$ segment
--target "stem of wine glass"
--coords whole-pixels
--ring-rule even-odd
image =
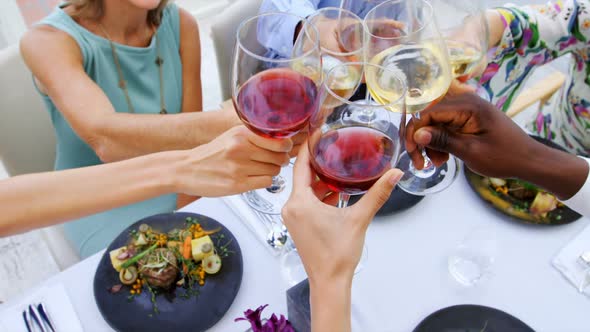
[[[410,166],[410,171],[414,174],[419,177],[430,177],[436,171],[436,167],[434,164],[428,156],[425,149],[423,147],[421,153],[422,154],[424,161],[424,162],[422,170],[418,170],[411,162]],[[420,112],[417,112],[412,115],[416,120],[420,120]]]
[[[349,203],[350,195],[345,193],[339,193],[338,209],[339,208],[345,208],[347,207]]]

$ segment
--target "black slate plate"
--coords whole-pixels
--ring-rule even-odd
[[[472,190],[481,198],[497,210],[519,221],[537,225],[562,225],[571,223],[581,218],[581,215],[572,210],[566,206],[561,206],[547,214],[547,216],[535,216],[517,206],[522,205],[523,201],[508,195],[497,193],[485,182],[487,178],[477,174],[465,167],[465,176]],[[535,136],[530,136],[534,139],[550,147],[564,151],[564,149],[555,143],[543,138]]]
[[[458,305],[442,309],[430,315],[421,322],[413,331],[416,332],[534,332],[534,330],[517,318],[500,310],[488,307],[476,305]]]
[[[99,309],[103,317],[114,330],[121,331],[140,331],[144,332],[176,330],[181,331],[205,331],[217,323],[229,309],[235,298],[240,288],[243,272],[243,264],[241,251],[238,242],[231,232],[217,221],[208,217],[197,214],[187,213],[170,213],[157,215],[145,218],[132,225],[118,236],[110,245],[100,261],[94,279],[94,296]],[[125,287],[118,293],[112,294],[107,290],[119,282],[118,274],[113,268],[110,262],[109,251],[125,245],[129,242],[129,231],[144,223],[159,231],[168,231],[174,228],[183,228],[187,217],[191,217],[197,219],[205,229],[223,228],[218,234],[223,234],[230,243],[227,248],[234,252],[229,257],[223,258],[221,271],[214,275],[208,275],[204,286],[199,288],[200,295],[184,299],[179,296],[185,293],[185,289],[179,287],[165,295],[161,294],[156,297],[159,313],[154,313],[149,291],[145,290],[130,303],[127,299],[130,291]]]
[[[388,200],[381,208],[377,213],[377,216],[381,216],[388,215],[403,211],[408,209],[416,205],[423,200],[425,196],[420,196],[412,195],[404,191],[398,187],[396,187],[390,196]],[[350,197],[350,205],[352,205],[360,200],[363,195],[356,195]]]

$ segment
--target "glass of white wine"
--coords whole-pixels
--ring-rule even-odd
[[[363,68],[362,62],[363,54],[363,42],[364,34],[363,21],[359,16],[348,10],[336,7],[327,7],[318,10],[307,18],[310,23],[318,30],[320,38],[320,44],[322,60],[322,69],[324,78],[335,67],[341,68],[336,72],[331,75],[337,75],[338,79],[331,80],[331,84],[330,88],[340,97],[346,100],[352,97],[357,90],[361,82],[360,78]],[[335,98],[328,97],[328,100],[323,104],[328,104],[332,107],[336,107],[342,104]],[[343,64],[351,64],[355,65],[341,66]]]
[[[446,45],[439,31],[435,20],[433,7],[426,0],[390,0],[377,5],[367,14],[364,21],[365,31],[365,51],[366,61],[398,72],[405,78],[408,91],[405,99],[407,112],[416,119],[420,119],[420,112],[435,104],[445,96],[453,78]],[[436,167],[423,151],[425,161],[421,170],[415,168],[408,153],[404,152],[400,157],[398,167],[406,173],[399,184],[400,188],[411,194],[418,195],[426,195],[442,191],[452,184],[459,172],[458,161],[454,157],[440,167]],[[395,92],[377,88],[384,85],[380,81],[388,78],[380,70],[366,69],[367,87],[374,99],[385,104],[400,97]]]
[[[464,83],[479,75],[481,70],[485,65],[486,59],[485,55],[488,48],[489,30],[485,14],[485,0],[429,0],[436,14],[436,21],[439,27],[441,33],[447,45],[452,71],[454,78]]]

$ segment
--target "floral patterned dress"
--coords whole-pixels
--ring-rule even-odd
[[[551,3],[541,7],[521,7],[509,6],[498,9],[504,19],[505,29],[502,40],[498,47],[490,51],[491,61],[481,78],[480,83],[496,106],[504,111],[508,109],[535,68],[566,54],[572,54],[572,63],[566,84],[560,93],[556,94],[553,100],[542,108],[526,128],[538,135],[552,140],[578,155],[590,156],[590,16],[589,12],[590,0],[565,0]]]

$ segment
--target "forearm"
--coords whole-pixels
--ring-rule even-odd
[[[524,160],[522,166],[517,166],[517,176],[524,180],[535,184],[554,194],[561,200],[567,200],[576,194],[581,188],[587,180],[589,173],[589,167],[586,161],[574,155],[563,152],[546,146],[540,143],[535,142],[531,144],[529,157]]]
[[[110,162],[122,160],[157,152],[172,150],[184,150],[193,148],[209,142],[224,132],[240,123],[236,114],[230,110],[187,113],[159,115],[116,113],[110,114],[100,121],[94,134],[95,142],[89,142],[103,162]]]
[[[351,294],[352,278],[343,278],[340,280],[310,281],[311,321],[313,332],[330,332],[334,331],[345,332],[351,331]]]
[[[182,156],[182,152],[165,152],[121,162],[64,171],[17,176],[0,182],[0,236],[5,236],[55,224],[155,197],[166,193],[173,192],[174,188],[172,176],[175,166]]]

